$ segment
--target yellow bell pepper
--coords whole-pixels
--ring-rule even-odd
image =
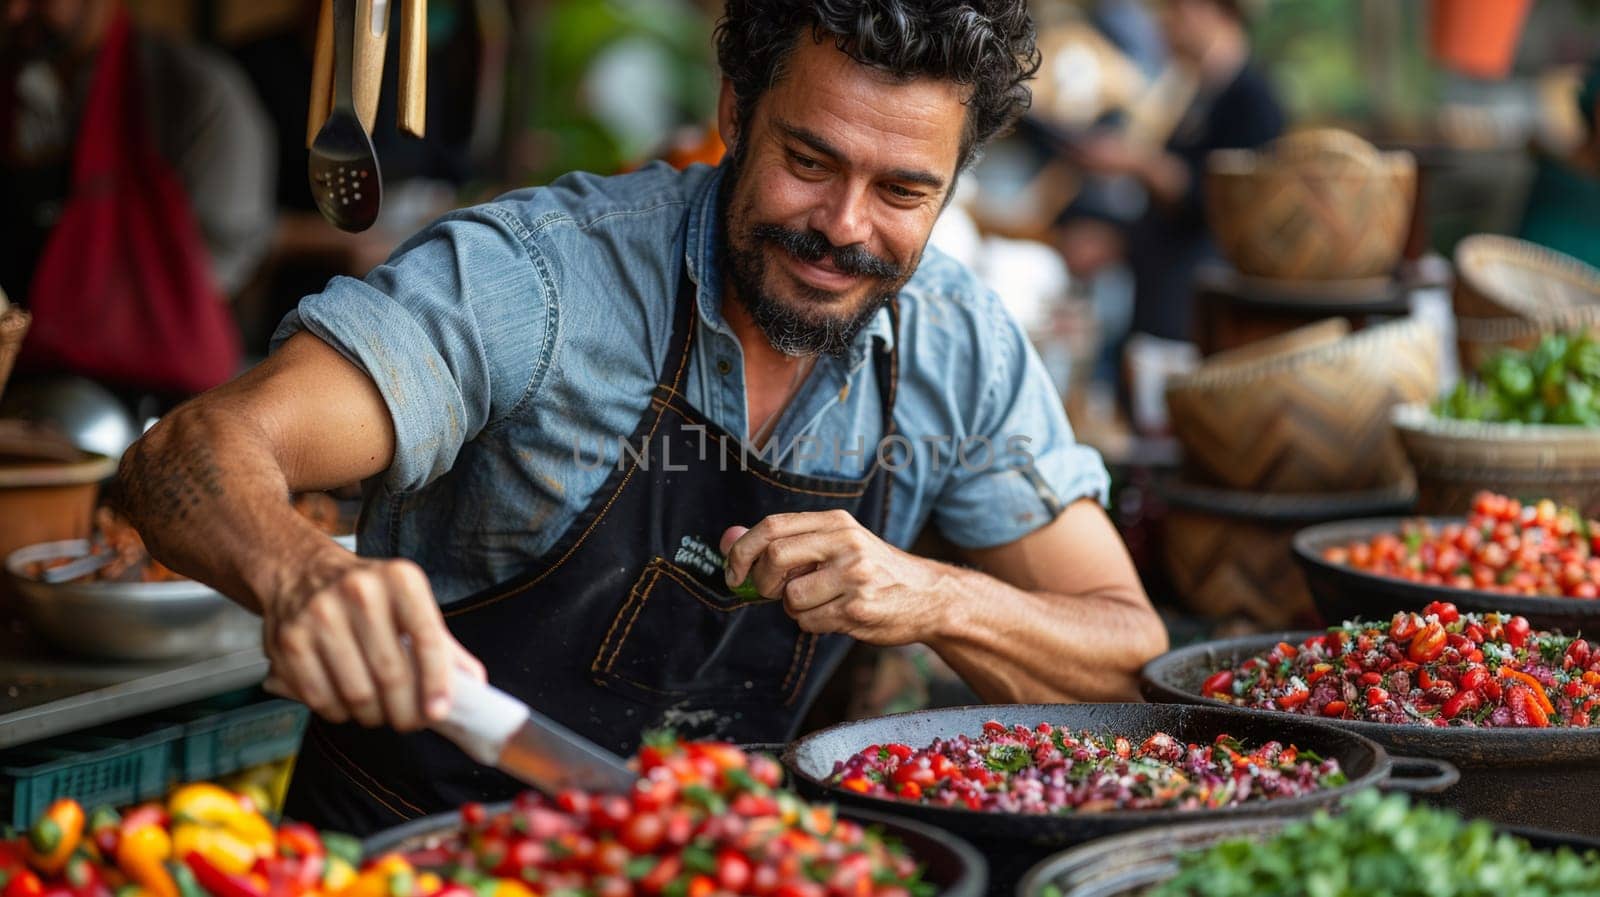
[[[443,881],[439,875],[431,872],[424,872],[417,876],[415,886],[415,893],[419,895],[430,895],[439,891],[443,886]]]
[[[393,883],[397,876],[414,876],[414,870],[410,863],[398,854],[386,854],[362,870],[347,887],[338,892],[340,897],[392,897]]]
[[[269,858],[276,855],[276,839],[273,827],[261,814],[247,809],[237,795],[213,783],[196,783],[180,787],[169,797],[168,810],[176,824],[190,822],[227,829],[247,843],[260,857]]]
[[[527,885],[520,881],[504,878],[499,878],[495,882],[491,897],[537,897],[536,893]]]
[[[213,783],[194,783],[180,787],[171,794],[168,801],[168,811],[175,818],[183,817],[194,821],[221,824],[244,810],[235,794]]]
[[[178,897],[177,886],[164,864],[172,855],[172,841],[166,830],[158,825],[142,825],[128,832],[121,838],[117,848],[117,864],[130,880],[149,892],[150,897]]]
[[[340,857],[330,855],[325,858],[325,867],[323,883],[323,891],[329,895],[339,895],[354,882],[357,876],[354,867],[348,862]]]
[[[259,855],[257,849],[229,829],[214,827],[191,822],[177,824],[173,832],[173,853],[176,858],[181,859],[192,853],[199,853],[218,869],[231,874],[242,874],[250,871]]]

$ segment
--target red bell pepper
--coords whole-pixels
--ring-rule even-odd
[[[185,864],[191,869],[200,885],[213,897],[269,897],[249,876],[229,874],[214,865],[198,852],[191,852],[184,859]]]
[[[71,858],[66,866],[65,877],[74,897],[111,897],[112,892],[99,867],[92,859],[81,852]]]
[[[320,857],[326,854],[321,836],[315,828],[303,823],[285,823],[277,830],[277,842],[279,855],[287,857]]]
[[[29,869],[19,869],[11,872],[10,876],[0,897],[43,897],[44,888],[39,876]]]

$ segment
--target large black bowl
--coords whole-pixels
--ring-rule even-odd
[[[1360,721],[1322,720],[1339,729],[1371,739],[1398,754],[1446,761],[1460,770],[1460,782],[1427,798],[1432,802],[1509,825],[1525,825],[1553,831],[1600,836],[1600,814],[1595,811],[1600,792],[1600,729],[1492,729],[1398,725]],[[1178,649],[1148,662],[1141,672],[1141,688],[1145,697],[1155,702],[1224,708],[1232,705],[1200,696],[1200,686],[1210,674],[1267,651],[1280,641],[1297,644],[1315,632],[1295,632],[1251,636],[1215,641]],[[1310,718],[1272,710],[1231,708],[1259,718],[1267,727]]]
[[[1600,633],[1600,600],[1512,596],[1479,590],[1421,584],[1365,572],[1322,559],[1325,549],[1368,541],[1383,533],[1398,533],[1403,523],[1424,519],[1437,528],[1465,522],[1460,518],[1377,518],[1315,525],[1297,533],[1293,542],[1294,555],[1302,569],[1322,620],[1332,625],[1353,619],[1387,620],[1399,611],[1418,611],[1434,600],[1452,602],[1462,611],[1482,612],[1501,611],[1525,616],[1535,629],[1558,630],[1566,634]]]
[[[1059,897],[1134,897],[1176,875],[1180,853],[1204,850],[1222,842],[1242,838],[1260,842],[1274,836],[1293,820],[1284,818],[1260,818],[1252,819],[1202,822],[1148,829],[1098,840],[1051,856],[1031,869],[1022,879],[1015,897],[1045,897],[1045,888],[1052,886]],[[1600,844],[1589,840],[1545,832],[1502,827],[1506,831],[1527,839],[1533,848],[1551,850],[1564,846],[1581,851],[1596,849]]]
[[[841,817],[880,829],[883,834],[902,843],[924,867],[924,879],[938,887],[938,897],[983,897],[987,887],[987,862],[973,847],[947,832],[911,820],[855,809],[840,812]],[[452,812],[424,817],[375,834],[363,842],[363,855],[369,858],[392,852],[406,853],[429,849],[448,842],[459,831],[460,815]],[[490,814],[503,812],[510,804],[501,804],[487,808]]]
[[[1139,704],[1081,704],[1073,705],[992,705],[913,712],[841,724],[806,736],[790,745],[782,757],[797,790],[806,795],[934,825],[972,842],[990,860],[990,893],[1009,895],[1029,867],[1056,850],[1110,834],[1191,819],[1225,819],[1264,816],[1299,816],[1331,803],[1356,790],[1376,785],[1408,790],[1444,787],[1455,781],[1456,772],[1446,764],[1431,764],[1393,758],[1374,741],[1307,719],[1267,719],[1237,710]],[[1225,733],[1254,744],[1275,740],[1339,760],[1350,781],[1345,785],[1294,798],[1254,802],[1214,810],[1118,811],[1049,815],[1003,814],[914,804],[890,798],[869,797],[826,784],[837,763],[871,745],[898,742],[920,747],[959,734],[977,736],[990,719],[1006,725],[1047,723],[1059,727],[1121,735],[1137,742],[1161,730],[1187,743],[1208,743]]]

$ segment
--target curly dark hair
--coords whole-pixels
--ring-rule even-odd
[[[1035,45],[1035,27],[1024,0],[728,0],[715,34],[719,68],[731,83],[736,100],[737,122],[748,121],[760,97],[781,78],[787,58],[807,30],[818,41],[832,39],[838,48],[859,62],[907,79],[922,76],[953,80],[970,88],[966,126],[961,140],[958,169],[967,167],[982,146],[1017,120],[1030,106],[1031,93],[1026,83],[1037,72],[1041,57]]]

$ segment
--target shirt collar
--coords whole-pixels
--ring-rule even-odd
[[[724,161],[701,185],[689,205],[685,250],[685,261],[689,277],[697,288],[697,313],[702,323],[711,329],[733,335],[721,312],[722,290],[719,230],[721,226],[718,197],[729,163]],[[853,369],[866,359],[873,340],[881,340],[887,350],[895,347],[896,337],[888,308],[882,308],[857,336],[850,348],[848,356],[849,367]]]

